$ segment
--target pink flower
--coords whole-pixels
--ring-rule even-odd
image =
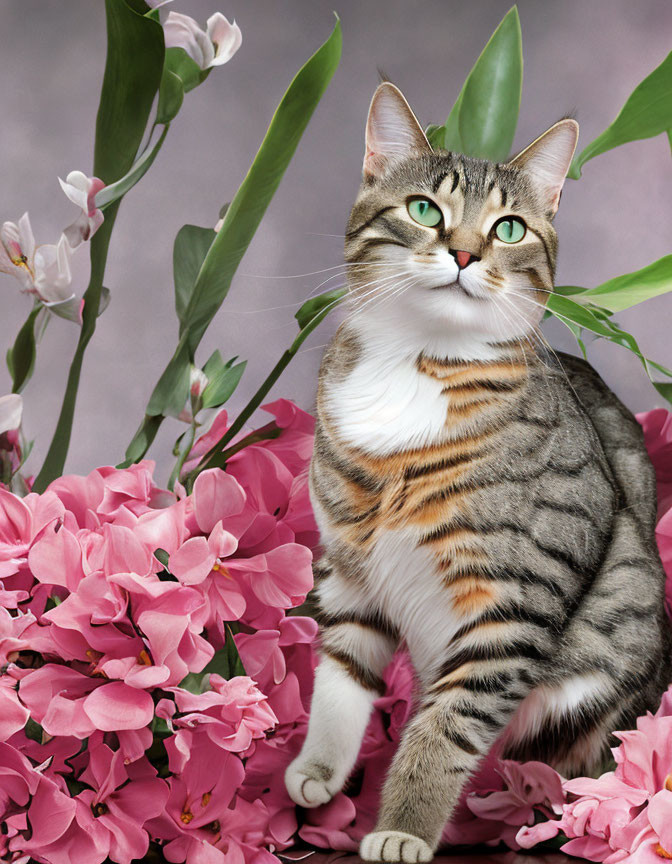
[[[224,861],[223,856],[217,855],[209,848],[220,838],[222,822],[228,819],[228,811],[235,793],[244,778],[244,767],[236,754],[222,751],[207,735],[184,729],[165,741],[172,776],[168,780],[170,791],[164,813],[148,823],[147,827],[151,834],[165,840],[164,854],[168,861]]]
[[[170,792],[167,783],[156,776],[156,771],[145,758],[128,766],[124,765],[122,751],[113,751],[104,744],[100,743],[89,749],[89,761],[85,770],[77,779],[91,787],[82,791],[75,797],[87,806],[82,812],[83,827],[97,838],[97,846],[107,847],[107,853],[117,864],[128,864],[132,861],[143,858],[148,849],[149,839],[144,823],[162,814]]]
[[[13,670],[11,665],[0,678],[0,742],[6,741],[17,732],[23,729],[29,717],[29,711],[18,698],[18,682],[12,675]]]
[[[516,848],[514,840],[518,829],[524,825],[533,825],[538,812],[548,817],[560,813],[565,799],[562,778],[549,766],[540,762],[529,762],[522,764],[508,760],[500,760],[497,769],[503,780],[505,789],[493,791],[485,795],[471,794],[466,799],[467,808],[480,820],[499,823],[499,827],[496,833],[488,838],[488,842],[493,843],[501,840],[512,848]]]
[[[46,664],[39,669],[32,671],[21,680],[19,690],[20,699],[30,711],[31,716],[51,735],[71,735],[84,739],[97,729],[108,731],[131,729],[140,729],[148,724],[153,716],[153,704],[150,694],[131,687],[120,681],[107,683],[102,679],[93,679],[65,666]]]
[[[40,779],[40,775],[33,767],[26,757],[21,754],[13,746],[0,741],[0,822],[27,805],[31,796],[35,794]]]
[[[656,476],[659,507],[659,518],[669,511],[672,506],[672,413],[664,409],[655,409],[650,411],[637,414],[636,418],[642,427],[647,450],[655,469]]]
[[[269,706],[266,697],[249,677],[236,677],[228,681],[215,674],[210,674],[210,690],[198,695],[176,688],[171,688],[180,716],[173,721],[176,727],[192,729],[201,727],[214,743],[223,749],[234,752],[247,753],[255,739],[263,738],[265,732],[275,726],[277,718]]]
[[[665,604],[668,617],[672,618],[672,413],[662,409],[656,409],[648,412],[641,413],[636,416],[643,429],[645,443],[656,473],[658,504],[658,523],[656,529],[656,539],[663,564],[667,575]]]
[[[579,778],[563,783],[564,792],[573,797],[563,806],[561,819],[521,829],[516,838],[521,847],[528,848],[562,831],[570,840],[562,848],[566,853],[614,864],[631,856],[650,855],[654,852],[665,858],[672,850],[672,800],[670,767],[672,763],[672,692],[668,690],[657,713],[638,718],[636,730],[614,733],[622,742],[613,752],[618,767],[598,778]]]
[[[56,784],[47,777],[41,777],[26,813],[27,824],[29,829],[24,835],[22,831],[10,841],[10,849],[15,852],[26,854],[37,860],[49,862],[49,864],[70,864],[74,861],[85,861],[89,864],[100,864],[106,857],[105,843],[100,831],[93,834],[89,829],[89,816],[86,805],[60,790]]]
[[[274,684],[279,684],[284,680],[287,670],[286,652],[290,652],[290,663],[292,670],[303,679],[312,678],[313,666],[313,657],[310,649],[317,636],[318,627],[314,619],[297,616],[280,617],[277,630],[260,630],[253,634],[240,633],[234,638],[246,671],[255,679],[265,692],[270,691]],[[302,652],[300,646],[307,646],[308,650]]]
[[[160,668],[166,679],[160,683],[167,685],[176,685],[190,672],[200,672],[213,656],[214,648],[202,635],[207,609],[201,593],[192,588],[182,586],[177,583],[146,579],[132,573],[120,573],[109,577],[109,581],[122,587],[131,595],[134,612],[134,621],[144,634],[148,648],[148,658],[151,665]]]

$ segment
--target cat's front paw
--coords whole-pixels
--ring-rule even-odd
[[[285,774],[285,785],[292,800],[297,804],[306,808],[315,808],[330,801],[337,789],[330,790],[328,783],[333,779],[333,771],[327,765],[303,759],[299,756],[288,767]]]
[[[417,864],[431,861],[435,855],[429,845],[422,839],[413,835],[396,831],[377,831],[369,834],[364,837],[360,845],[359,854],[364,861],[389,862],[404,862],[404,864]]]

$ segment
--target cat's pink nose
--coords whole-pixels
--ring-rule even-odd
[[[460,269],[466,268],[472,261],[477,260],[481,260],[471,253],[467,251],[459,250],[450,250],[457,262]]]

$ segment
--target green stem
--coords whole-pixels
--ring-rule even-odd
[[[293,357],[295,352],[288,348],[283,354],[271,372],[226,432],[219,440],[202,458],[199,463],[188,477],[191,484],[199,473],[207,468],[216,467],[217,463],[217,458],[222,450],[242,429],[248,420],[261,404],[271,389]]]
[[[179,480],[181,471],[188,456],[192,448],[194,441],[197,427],[193,417],[190,427],[185,436],[184,443],[170,477],[168,484],[168,489],[172,491],[175,485],[175,482]]]
[[[86,349],[95,331],[111,234],[117,214],[119,202],[109,208],[107,217],[97,233],[91,241],[91,274],[89,284],[84,296],[83,321],[79,339],[69,372],[63,403],[55,431],[43,466],[35,480],[33,488],[35,492],[43,492],[49,484],[63,473],[71,436],[74,413],[83,360]]]
[[[264,440],[269,440],[277,438],[281,434],[281,430],[273,420],[272,422],[250,433],[225,450],[214,454],[208,463],[207,467],[210,468],[218,467],[223,469],[232,456],[249,446]],[[186,488],[191,489],[193,482],[203,468],[197,466],[185,479]]]
[[[211,467],[224,467],[229,459],[234,455],[249,446],[258,442],[277,438],[281,433],[281,428],[273,421],[247,435],[225,450],[215,455]]]

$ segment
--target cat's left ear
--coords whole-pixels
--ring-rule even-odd
[[[578,123],[572,119],[564,119],[555,124],[515,157],[509,164],[522,170],[529,175],[537,190],[542,196],[544,202],[551,214],[555,214],[558,208],[561,191],[575,151],[579,132]]]
[[[374,94],[369,111],[366,130],[366,150],[363,168],[364,179],[372,180],[382,173],[391,160],[397,160],[423,151],[432,152],[432,149],[418,121],[405,98],[399,89],[389,82],[384,82],[379,85]]]

